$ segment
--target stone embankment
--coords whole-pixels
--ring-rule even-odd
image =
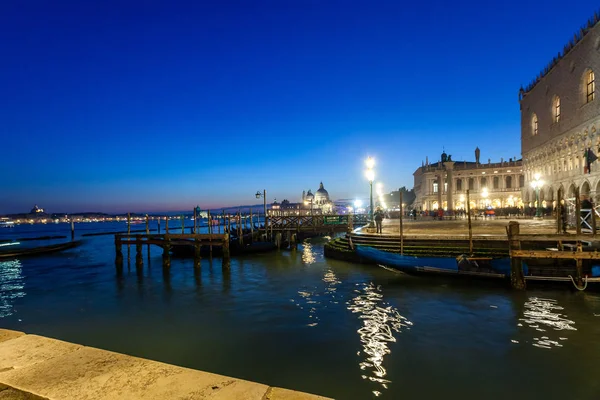
[[[196,370],[180,367],[44,337],[15,331],[0,329],[0,400],[77,399],[210,399],[279,400],[317,400],[326,398],[318,396]]]

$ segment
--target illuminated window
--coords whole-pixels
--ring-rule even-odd
[[[560,121],[561,112],[561,108],[560,97],[556,96],[554,100],[553,108],[554,122],[557,123]]]
[[[537,135],[538,133],[538,118],[536,114],[534,113],[532,117],[532,133],[533,135]]]
[[[595,75],[593,71],[589,70],[586,74],[586,102],[588,103],[595,99]]]
[[[438,182],[434,182],[433,185],[433,193],[437,193],[438,191]]]

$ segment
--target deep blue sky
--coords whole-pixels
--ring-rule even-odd
[[[376,175],[387,191],[403,186],[412,187],[412,174],[426,157],[435,162],[444,147],[454,160],[473,159],[473,148],[480,146],[482,160],[520,157],[518,88],[530,82],[594,12],[598,3],[589,0],[567,1],[350,1],[142,1],[23,1],[5,1],[0,4],[0,122],[2,153],[0,160],[0,213],[24,212],[36,203],[52,212],[101,211],[158,211],[257,203],[253,193],[266,187],[269,199],[298,201],[303,190],[316,190],[321,179],[334,199],[368,196],[368,186],[363,173],[363,160],[370,154],[377,159]]]

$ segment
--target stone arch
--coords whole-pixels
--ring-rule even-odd
[[[580,195],[583,196],[589,197],[590,195],[590,185],[588,181],[586,179],[581,186],[580,191]]]
[[[569,198],[574,198],[575,196],[575,191],[576,187],[574,183],[571,183],[566,193],[566,197]]]

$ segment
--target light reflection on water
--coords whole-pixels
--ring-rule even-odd
[[[392,352],[388,346],[388,342],[397,342],[393,332],[399,333],[402,327],[409,328],[412,323],[399,314],[398,310],[384,302],[381,287],[370,283],[356,284],[362,287],[354,292],[358,295],[348,302],[348,309],[358,314],[364,325],[357,331],[362,343],[365,360],[359,363],[361,370],[372,369],[372,376],[362,375],[363,378],[380,384],[382,388],[386,389],[391,381],[383,378],[388,374],[383,365],[384,356]],[[374,389],[373,393],[376,397],[382,395],[380,391]]]
[[[310,265],[310,264],[314,264],[316,261],[316,256],[314,251],[313,250],[313,246],[308,239],[304,240],[303,244],[302,259],[303,263]]]
[[[12,315],[14,312],[13,304],[15,299],[25,296],[24,287],[24,279],[22,275],[22,267],[19,260],[1,261],[0,264],[0,318],[6,317]]]
[[[530,297],[524,305],[525,309],[523,318],[518,319],[524,323],[519,323],[518,326],[523,327],[525,323],[529,328],[532,328],[539,332],[547,332],[550,328],[550,333],[544,333],[544,336],[534,337],[532,345],[541,348],[549,349],[555,347],[564,347],[560,342],[568,339],[562,336],[551,338],[553,331],[562,331],[566,330],[573,331],[578,330],[574,327],[575,322],[568,319],[566,315],[558,312],[563,310],[564,308],[558,305],[556,300],[534,297]]]

